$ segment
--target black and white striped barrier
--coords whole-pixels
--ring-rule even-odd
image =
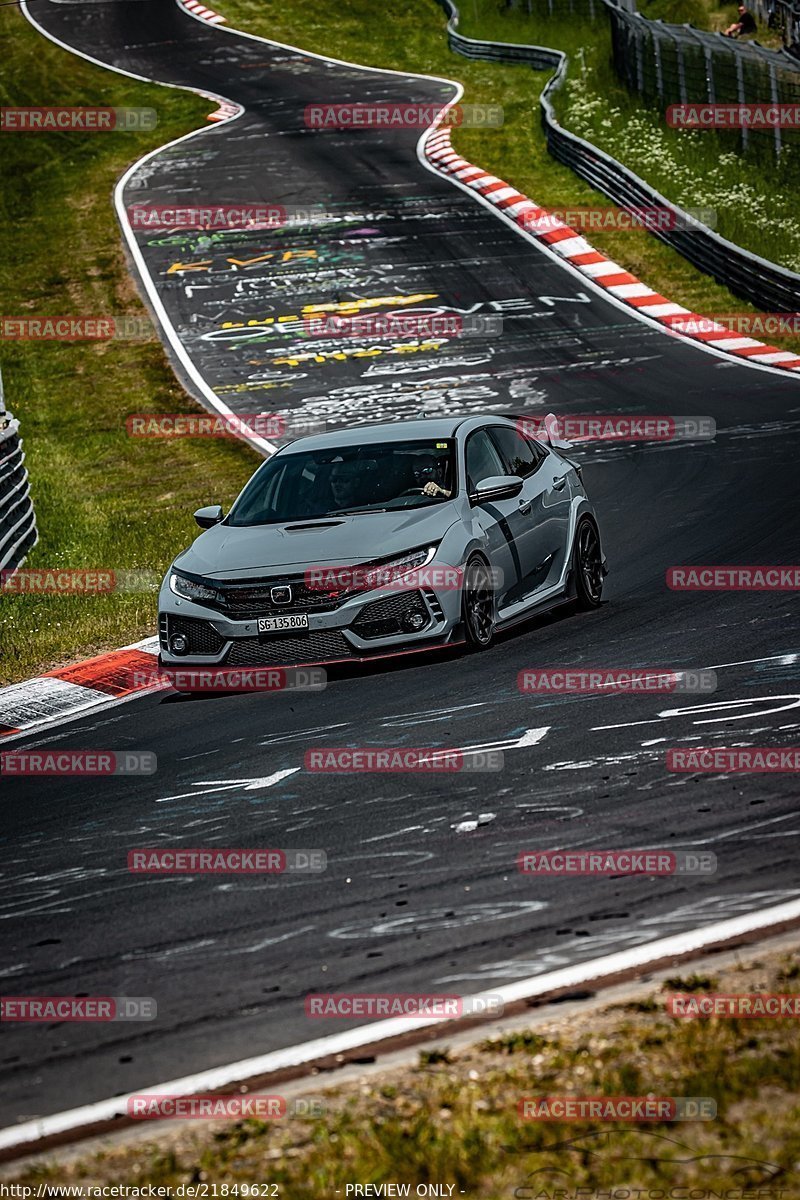
[[[27,554],[36,543],[38,537],[28,475],[25,465],[25,457],[19,432],[19,422],[6,412],[0,397],[0,570],[16,568],[23,563]]]

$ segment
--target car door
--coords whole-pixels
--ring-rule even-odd
[[[520,511],[518,496],[505,499],[488,501],[472,507],[473,517],[487,537],[491,567],[496,569],[498,609],[506,608],[519,593],[522,582],[531,565],[521,557],[524,547],[521,535],[528,526]],[[488,477],[509,474],[509,470],[487,428],[483,427],[471,433],[467,439],[465,453],[467,492],[472,495],[480,483]]]
[[[521,599],[557,582],[563,568],[569,525],[571,490],[568,478],[571,468],[537,442],[526,438],[511,425],[494,425],[489,428],[489,433],[501,456],[507,473],[521,476],[524,480],[523,489],[515,502],[517,511],[511,524],[519,547],[519,557],[525,571],[509,602]]]

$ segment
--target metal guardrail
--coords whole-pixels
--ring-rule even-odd
[[[549,153],[621,207],[640,209],[653,207],[662,208],[674,214],[675,220],[667,222],[679,228],[652,228],[650,232],[683,255],[687,260],[738,296],[767,311],[800,311],[800,275],[742,249],[700,223],[615,159],[586,140],[561,127],[555,114],[551,96],[563,85],[569,61],[565,53],[548,47],[491,42],[467,38],[457,32],[458,10],[453,0],[436,0],[448,15],[447,34],[450,49],[468,58],[514,63],[526,63],[536,70],[555,69],[541,95],[540,106]],[[599,0],[609,9],[615,8],[608,0]]]
[[[0,398],[0,569],[14,569],[23,563],[28,552],[36,543],[38,536],[22,444],[19,434],[19,422],[6,412]]]

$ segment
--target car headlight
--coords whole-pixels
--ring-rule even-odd
[[[169,585],[171,591],[180,597],[199,602],[217,601],[219,597],[218,590],[210,586],[200,583],[177,572],[170,572]]]
[[[418,549],[392,560],[364,568],[364,573],[359,582],[363,581],[363,590],[372,590],[386,585],[393,582],[413,570],[417,570],[427,565],[433,558],[436,552],[437,546],[431,546]]]

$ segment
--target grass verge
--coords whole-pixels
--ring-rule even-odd
[[[160,574],[196,531],[190,515],[200,503],[231,500],[259,460],[252,450],[231,441],[132,440],[125,434],[125,416],[132,412],[197,412],[176,380],[154,331],[148,341],[65,342],[3,341],[1,358],[8,407],[19,417],[41,539],[27,565],[42,568],[134,569]],[[0,281],[4,314],[12,316],[147,316],[128,271],[112,201],[113,186],[125,167],[152,148],[203,124],[210,104],[190,94],[142,84],[97,68],[50,43],[33,29],[14,6],[0,10],[0,34],[5,56],[0,105],[101,105],[153,107],[160,119],[153,132],[3,132],[4,177],[0,199]],[[92,598],[4,595],[0,685],[26,678],[44,669],[132,641],[155,631],[155,595],[111,594]]]
[[[166,1187],[177,1196],[180,1185],[208,1185],[207,1196],[233,1195],[235,1185],[272,1184],[282,1199],[346,1196],[347,1184],[404,1185],[434,1184],[486,1200],[638,1200],[663,1199],[793,1200],[800,1195],[800,1022],[791,1019],[677,1020],[665,1014],[666,993],[711,990],[723,993],[797,992],[797,955],[772,952],[701,978],[688,971],[632,1001],[541,1021],[534,1027],[499,1032],[466,1049],[421,1052],[417,1065],[369,1076],[314,1095],[324,1114],[311,1119],[295,1117],[271,1122],[212,1123],[121,1143],[114,1148],[13,1171],[19,1184],[83,1187],[122,1182]],[[659,1096],[709,1097],[717,1101],[717,1118],[705,1122],[659,1123],[542,1122],[519,1119],[521,1096]]]

